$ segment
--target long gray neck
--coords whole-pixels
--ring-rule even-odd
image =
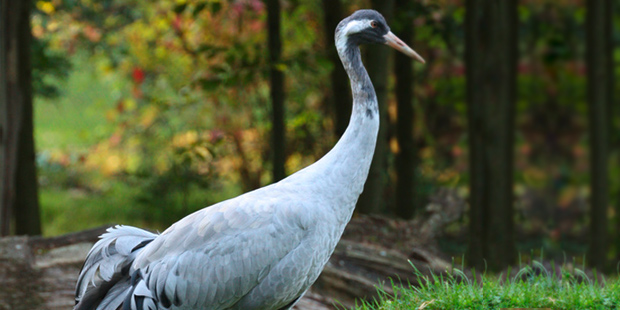
[[[320,200],[318,204],[322,207],[333,210],[335,215],[334,219],[341,223],[341,229],[349,221],[356,203],[363,189],[374,153],[379,126],[378,104],[374,89],[370,79],[361,61],[360,49],[356,46],[344,44],[339,44],[337,39],[338,52],[350,79],[353,96],[353,104],[352,113],[348,127],[338,143],[320,160],[291,176],[286,183],[290,183],[294,186],[298,185],[309,186],[313,197]]]
[[[369,76],[362,62],[360,50],[358,46],[349,43],[337,44],[338,54],[348,75],[351,83],[353,98],[353,113],[352,118],[358,112],[357,109],[361,109],[369,117],[378,116],[378,105],[375,91]]]

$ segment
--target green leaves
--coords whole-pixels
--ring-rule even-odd
[[[176,14],[180,14],[184,12],[188,5],[188,3],[186,2],[180,4],[176,4],[173,10]]]
[[[49,48],[49,39],[38,39],[34,38],[31,43],[32,79],[33,90],[35,94],[47,98],[52,98],[60,95],[60,91],[58,83],[60,81],[66,80],[71,69],[71,65],[66,55],[58,50],[53,50]]]

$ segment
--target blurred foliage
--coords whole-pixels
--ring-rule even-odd
[[[57,81],[61,81],[67,78],[71,68],[70,63],[64,51],[50,48],[49,39],[41,37],[35,37],[31,43],[32,88],[35,95],[47,98],[54,98],[60,95],[59,89]],[[36,12],[33,15],[33,20],[37,20],[41,19],[40,13]],[[40,28],[34,28],[33,33],[40,30]]]
[[[261,1],[162,1],[151,3],[123,1],[39,1],[37,16],[33,21],[33,35],[50,43],[47,50],[77,56],[79,70],[87,69],[94,76],[93,83],[116,79],[110,94],[106,94],[107,108],[98,110],[110,126],[103,126],[107,132],[88,147],[41,150],[39,157],[43,180],[58,172],[51,169],[59,158],[71,158],[60,164],[67,171],[78,165],[76,174],[94,172],[99,174],[102,182],[93,182],[92,175],[78,182],[60,182],[68,187],[105,188],[107,183],[115,184],[119,182],[136,189],[128,198],[134,202],[132,214],[157,226],[169,224],[190,212],[222,199],[217,195],[202,197],[202,201],[192,199],[195,193],[226,190],[229,196],[259,187],[269,182],[269,167],[264,165],[268,156],[269,104],[264,25],[265,13]],[[321,45],[316,22],[299,24],[301,20],[316,21],[317,3],[289,3],[283,25],[283,34],[295,44],[285,46],[282,63],[276,65],[293,78],[287,80],[287,87],[293,90],[287,93],[287,118],[290,140],[287,167],[292,171],[309,164],[326,151],[335,141],[335,137],[322,137],[332,125],[324,113],[322,89],[326,89],[325,79],[330,69],[322,55],[314,53]],[[77,110],[88,111],[88,106],[74,106]],[[44,154],[62,154],[53,158]],[[79,115],[66,115],[71,119]]]
[[[264,3],[258,0],[161,0],[144,2],[133,0],[53,0],[36,2],[33,25],[35,80],[40,95],[59,93],[46,85],[64,89],[58,100],[37,99],[37,132],[45,222],[63,221],[62,207],[68,214],[83,214],[88,223],[123,222],[162,228],[190,212],[210,204],[269,183],[269,94]],[[585,0],[525,0],[519,2],[519,48],[515,186],[519,243],[520,250],[545,247],[547,253],[582,255],[587,232],[588,168],[587,106],[585,83]],[[421,160],[417,173],[417,201],[421,206],[438,187],[455,187],[465,197],[469,178],[465,92],[464,39],[464,0],[419,0],[411,13],[416,40],[411,45],[428,60],[426,66],[414,66],[416,77],[415,135]],[[282,13],[283,61],[275,65],[286,74],[287,171],[295,171],[315,161],[334,145],[332,114],[326,104],[332,65],[325,54],[325,35],[320,2],[304,0],[284,0]],[[620,118],[616,112],[612,117],[613,160],[610,166],[612,197],[609,220],[618,221],[614,206],[620,205]],[[467,230],[466,215],[447,235],[446,248],[461,248],[450,244],[450,236],[457,241]],[[82,228],[81,224],[50,224],[47,234]],[[59,198],[62,189],[68,189],[83,202],[84,207],[74,207],[70,199]],[[347,13],[370,5],[367,0],[344,1]],[[613,35],[617,47],[620,40],[620,6],[616,6]],[[397,118],[396,105],[392,97],[388,109],[391,121]],[[391,129],[389,146],[393,155],[399,148]],[[620,64],[620,48],[615,50],[615,63]],[[58,81],[71,71],[68,81]],[[620,98],[620,87],[616,87],[616,98]],[[386,197],[393,197],[388,187]]]

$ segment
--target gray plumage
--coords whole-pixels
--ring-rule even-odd
[[[379,123],[377,100],[372,84],[362,64],[358,45],[366,43],[389,43],[391,33],[381,14],[371,10],[360,10],[341,22],[336,29],[336,43],[339,54],[351,81],[354,101],[350,124],[342,137],[332,150],[317,162],[279,182],[197,211],[179,221],[159,235],[150,233],[134,227],[118,226],[109,229],[94,246],[89,253],[76,285],[76,310],[205,309],[215,310],[254,309],[290,309],[315,281],[331,255],[350,218],[367,176],[375,146]]]

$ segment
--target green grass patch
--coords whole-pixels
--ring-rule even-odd
[[[609,279],[593,279],[580,270],[562,268],[561,275],[552,274],[543,269],[541,273],[536,275],[533,268],[525,267],[515,276],[504,281],[502,276],[496,276],[485,274],[480,277],[472,276],[468,277],[462,272],[456,269],[451,273],[440,275],[425,276],[416,269],[415,272],[421,285],[404,287],[393,284],[394,295],[389,295],[379,288],[379,298],[374,302],[365,302],[355,310],[400,310],[423,309],[427,310],[440,309],[502,309],[525,308],[562,309],[620,309],[620,282],[619,278]]]
[[[123,88],[128,86],[127,79],[113,72],[102,74],[98,68],[92,64],[97,62],[84,54],[78,54],[71,59],[76,69],[71,71],[67,80],[63,81],[56,80],[51,82],[59,87],[62,96],[54,98],[35,97],[35,138],[37,150],[50,150],[54,149],[73,150],[84,149],[94,144],[113,131],[114,124],[106,120],[106,112],[114,108],[121,95]]]
[[[131,215],[131,210],[135,208],[131,198],[133,194],[131,188],[124,187],[119,185],[116,189],[103,192],[94,193],[78,189],[69,189],[50,187],[43,187],[40,191],[41,215],[43,223],[43,236],[54,236],[74,231],[82,230],[106,224],[124,224],[149,227]]]
[[[119,224],[136,226],[152,230],[163,231],[171,224],[191,213],[234,195],[228,191],[215,188],[203,190],[190,185],[186,193],[173,193],[162,196],[160,203],[141,202],[144,192],[141,188],[132,182],[116,180],[109,180],[98,189],[94,190],[86,188],[68,188],[48,186],[40,188],[41,216],[44,236],[54,236],[108,224]]]

